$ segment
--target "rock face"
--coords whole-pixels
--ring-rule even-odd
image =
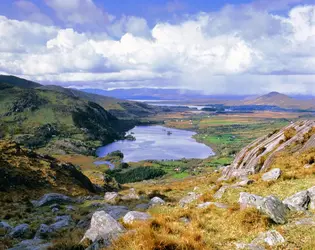
[[[239,203],[240,203],[242,208],[250,207],[254,207],[256,208],[270,217],[275,223],[282,224],[286,223],[287,221],[286,217],[287,213],[287,209],[286,205],[281,202],[277,197],[273,196],[263,197],[243,192],[240,193]]]
[[[12,230],[9,235],[11,236],[9,237],[16,238],[28,238],[30,236],[31,232],[30,228],[28,224],[21,224],[19,225],[12,229]]]
[[[281,170],[278,168],[274,169],[273,169],[268,172],[264,174],[263,173],[262,180],[265,181],[269,181],[276,180],[280,177],[281,173]]]
[[[103,211],[98,211],[93,214],[91,222],[90,227],[86,232],[81,242],[85,240],[86,239],[88,239],[95,243],[95,242],[102,241],[105,246],[108,246],[113,239],[117,238],[120,234],[124,232],[125,230],[115,219],[108,214]]]
[[[151,199],[149,203],[150,206],[161,205],[165,204],[165,201],[159,197],[155,197]]]
[[[198,199],[201,195],[194,192],[190,192],[189,194],[188,192],[188,195],[184,197],[179,201],[179,205],[182,207],[183,207],[188,204],[189,204]]]
[[[283,202],[285,204],[289,207],[290,210],[299,211],[304,211],[308,209],[308,205],[310,201],[309,193],[306,189],[306,191],[302,191],[295,194],[285,199]]]
[[[134,222],[135,221],[144,221],[149,219],[152,217],[148,214],[143,212],[133,211],[131,211],[127,213],[123,218],[123,222],[127,224],[130,224]]]
[[[37,201],[32,201],[32,204],[36,207],[40,207],[49,205],[53,203],[62,204],[72,203],[73,201],[71,198],[65,195],[56,193],[48,193],[50,194],[46,194]]]
[[[295,142],[302,140],[304,135],[313,127],[315,126],[315,121],[308,120],[301,122],[297,122],[286,127],[282,129],[278,132],[259,138],[249,145],[241,150],[231,165],[223,169],[222,174],[222,179],[228,179],[232,177],[242,177],[246,176],[260,172],[265,171],[270,167],[273,158],[276,153],[285,149],[286,146],[290,145]],[[290,138],[285,138],[285,131],[288,131],[288,129],[293,129],[297,132]],[[311,138],[304,144],[306,145],[313,139]]]

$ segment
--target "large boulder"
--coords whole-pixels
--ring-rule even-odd
[[[309,192],[307,189],[306,191],[302,191],[295,194],[283,200],[283,203],[287,205],[290,210],[297,211],[304,211],[308,209],[308,205],[310,201]]]
[[[165,201],[159,197],[155,197],[151,199],[149,203],[150,206],[161,205],[165,204]]]
[[[265,181],[271,181],[276,180],[280,177],[281,173],[281,170],[278,168],[274,168],[276,169],[273,169],[266,173],[262,175],[262,180]]]
[[[112,240],[115,239],[121,234],[125,231],[124,227],[120,224],[112,217],[108,214],[103,211],[98,211],[93,214],[91,221],[90,227],[86,232],[81,242],[85,240],[86,239],[90,240],[94,243],[101,241],[104,246],[109,246]]]
[[[73,201],[71,198],[65,195],[57,193],[50,193],[46,194],[38,200],[36,201],[32,201],[32,204],[36,207],[40,207],[49,205],[54,204],[63,204],[72,203]]]
[[[12,230],[9,235],[11,236],[9,237],[16,238],[29,238],[31,234],[31,230],[29,225],[27,224],[21,224],[19,225],[12,229]]]
[[[149,219],[152,217],[148,214],[143,212],[133,211],[131,211],[127,213],[123,218],[123,222],[127,224],[130,224],[134,222],[135,221],[144,221]]]
[[[251,207],[255,207],[256,208],[263,213],[267,215],[275,222],[279,224],[283,224],[287,222],[286,216],[287,214],[287,209],[286,205],[281,202],[277,197],[273,196],[263,197],[243,192],[240,193],[239,203],[241,204],[241,208]]]
[[[112,217],[117,220],[121,218],[126,214],[130,211],[129,210],[128,207],[124,206],[115,206],[107,205],[98,209],[98,211],[103,211],[110,215]]]
[[[277,231],[275,230],[269,230],[271,231],[264,232],[259,234],[257,238],[256,238],[250,243],[253,244],[257,245],[262,244],[266,244],[270,246],[275,246],[281,244],[285,242],[285,240],[281,234]]]
[[[186,206],[186,205],[191,203],[198,199],[201,195],[194,192],[190,192],[189,194],[188,192],[188,195],[184,197],[179,201],[179,205],[182,207]]]

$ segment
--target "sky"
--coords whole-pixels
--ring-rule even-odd
[[[107,89],[126,88],[173,88],[198,90],[207,94],[227,94],[231,95],[260,94],[275,91],[290,94],[300,94],[315,95],[315,0],[154,0],[0,0],[0,74],[14,75],[45,84],[53,84],[66,87]]]

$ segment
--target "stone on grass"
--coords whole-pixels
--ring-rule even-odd
[[[313,218],[304,218],[302,219],[301,219],[295,222],[296,225],[300,225],[311,226],[315,226],[315,219]]]
[[[98,243],[96,242],[101,241],[104,246],[109,246],[112,240],[115,239],[125,231],[124,227],[108,214],[103,211],[98,211],[93,214],[91,221],[90,227],[86,232],[81,242],[87,239],[91,240],[94,243]]]
[[[58,204],[64,204],[73,202],[73,200],[69,197],[65,195],[56,193],[48,193],[50,194],[46,194],[38,200],[36,201],[32,201],[32,204],[36,207],[40,207],[50,205],[55,203]]]
[[[285,240],[281,234],[278,231],[274,230],[269,230],[271,231],[264,232],[259,234],[257,238],[254,239],[251,243],[251,244],[255,244],[259,245],[262,244],[266,244],[270,246],[275,246],[281,244],[285,242]]]
[[[117,220],[121,218],[126,214],[130,211],[129,210],[128,207],[124,206],[116,206],[106,205],[96,210],[99,211],[103,211],[107,213],[112,217]]]
[[[45,224],[41,224],[36,233],[34,239],[44,239],[48,238],[50,233],[52,233],[52,229],[47,225]]]
[[[278,224],[283,224],[287,222],[286,216],[287,214],[287,209],[286,205],[281,202],[278,198],[274,196],[262,197],[257,195],[251,194],[245,192],[241,192],[240,194],[239,203],[241,204],[241,208],[251,207],[255,207],[256,208],[263,213],[269,216],[272,220]]]
[[[312,187],[307,190],[309,194],[310,200],[309,208],[313,210],[315,210],[315,186]]]
[[[160,205],[166,204],[165,203],[165,201],[159,197],[155,197],[151,199],[149,203],[151,206]]]
[[[228,205],[222,203],[216,202],[204,202],[206,203],[202,203],[198,205],[197,204],[197,208],[206,208],[212,205],[216,206],[216,207],[224,209],[228,208]]]
[[[309,191],[305,190],[307,191],[302,191],[295,194],[283,200],[283,203],[287,205],[290,210],[297,211],[303,211],[307,210],[309,202],[310,202]]]
[[[131,211],[127,213],[123,218],[123,222],[127,224],[130,224],[134,222],[135,221],[144,221],[149,219],[152,217],[148,214],[143,212],[133,211]]]
[[[0,223],[0,229],[2,229],[2,232],[5,234],[3,235],[10,233],[12,230],[14,228],[7,223],[8,222],[2,221]],[[0,236],[2,236],[1,234]]]
[[[122,196],[121,199],[126,201],[131,200],[139,200],[140,198],[138,194],[136,192],[134,188],[132,188],[129,190],[129,194]]]
[[[25,240],[21,242],[13,247],[7,250],[45,250],[49,249],[52,245],[52,243],[45,243],[40,239],[34,239],[30,240]]]
[[[54,224],[50,225],[50,230],[53,231],[58,231],[64,228],[69,227],[71,222],[72,222],[71,216],[69,215],[65,215],[63,216],[57,216],[55,219],[56,222]]]
[[[9,235],[11,236],[9,237],[16,238],[27,238],[29,237],[31,233],[30,226],[27,224],[21,224],[13,228]]]
[[[216,199],[221,199],[223,196],[226,190],[229,186],[227,185],[222,186],[216,193],[215,193],[213,197]]]
[[[184,207],[184,206],[193,202],[198,199],[201,195],[194,192],[190,192],[189,194],[188,192],[188,195],[184,197],[179,201],[179,205],[182,207]]]
[[[262,175],[262,180],[265,181],[271,181],[276,180],[280,177],[281,173],[281,170],[278,168],[274,168],[276,169],[273,169],[266,173]]]
[[[104,196],[104,200],[107,202],[111,203],[115,203],[117,202],[119,198],[119,194],[116,192],[106,192]]]

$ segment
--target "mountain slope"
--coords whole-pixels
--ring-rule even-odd
[[[106,144],[123,137],[124,131],[130,129],[135,123],[122,122],[99,105],[84,99],[61,92],[32,88],[33,84],[17,87],[14,85],[0,82],[0,137],[12,138],[26,146],[34,148],[44,148],[50,153],[91,153],[93,148],[102,144]]]
[[[283,108],[305,109],[315,109],[315,103],[311,100],[298,100],[283,94],[276,92],[271,92],[271,93],[258,97],[255,99],[251,100],[247,100],[243,102],[243,105],[266,105],[277,106]]]
[[[42,86],[38,83],[31,81],[20,78],[14,76],[6,75],[0,75],[0,81],[1,83],[5,83],[16,86],[16,87],[27,88],[32,88],[38,87]]]

